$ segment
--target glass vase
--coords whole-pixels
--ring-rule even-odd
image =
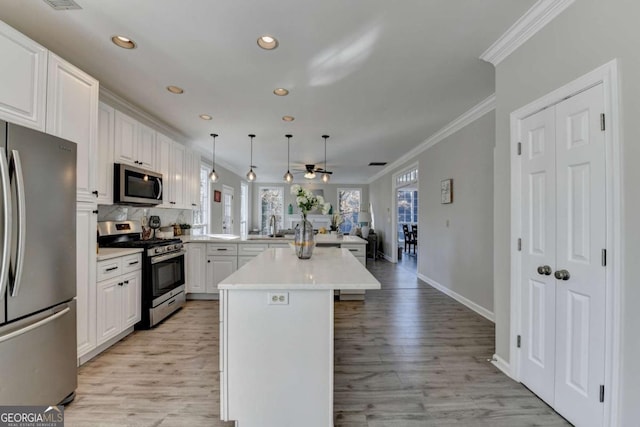
[[[303,215],[303,221],[297,225],[295,229],[294,244],[296,254],[299,259],[310,259],[315,245],[314,232],[312,224],[306,219],[306,215]]]

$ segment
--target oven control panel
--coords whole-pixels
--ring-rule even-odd
[[[176,244],[171,244],[153,247],[147,250],[147,256],[151,257],[168,253],[180,251],[183,247],[183,243],[174,243]]]

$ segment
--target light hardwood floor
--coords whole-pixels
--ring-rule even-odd
[[[335,426],[365,427],[488,426],[562,426],[570,425],[524,387],[505,376],[487,361],[493,353],[494,331],[493,324],[417,279],[408,262],[399,265],[369,260],[369,268],[382,284],[382,291],[367,292],[367,302],[335,302],[335,367],[334,412]],[[184,308],[154,330],[136,332],[80,368],[76,400],[65,409],[66,426],[233,426],[219,421],[218,327],[218,301],[192,301]]]

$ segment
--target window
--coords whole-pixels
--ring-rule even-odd
[[[344,220],[344,221],[340,226],[340,232],[347,234],[351,232],[352,229],[358,227],[358,214],[360,210],[361,202],[361,189],[347,188],[338,189],[338,211]]]
[[[275,215],[279,230],[282,229],[284,224],[284,191],[283,187],[260,187],[258,196],[259,204],[259,209],[260,229],[263,233],[267,233],[270,215]]]
[[[210,181],[208,177],[209,172],[209,168],[206,164],[201,164],[200,169],[200,204],[198,209],[194,210],[193,217],[194,222],[192,231],[194,235],[205,234],[209,234],[210,212],[210,206],[209,202],[210,198]]]

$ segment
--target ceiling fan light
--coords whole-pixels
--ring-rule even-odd
[[[313,179],[317,176],[316,175],[314,171],[308,171],[304,173],[304,178],[309,179]]]
[[[324,173],[322,176],[322,180],[324,183],[328,183],[330,180],[330,175],[328,173]]]

